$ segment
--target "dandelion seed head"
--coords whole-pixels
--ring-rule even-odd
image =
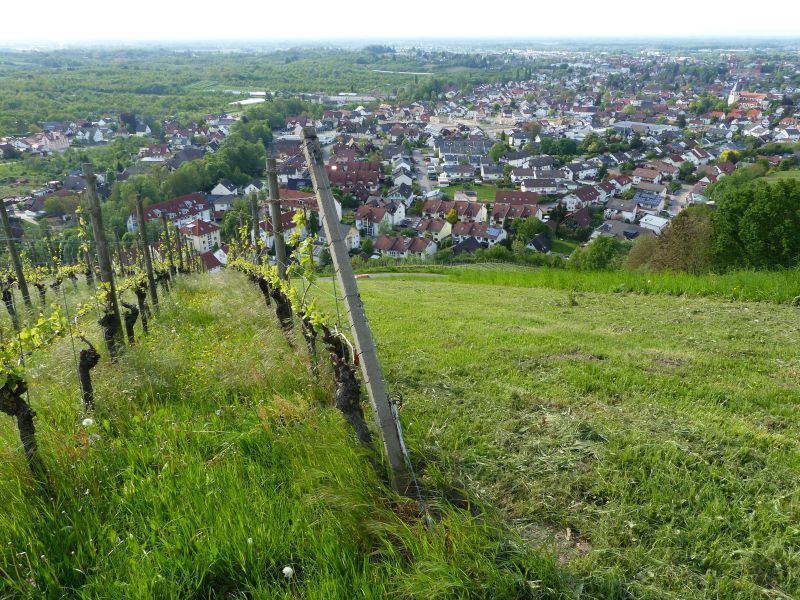
[[[82,425],[85,427],[89,427],[93,425],[94,424],[94,420],[90,418],[85,418],[84,420],[83,418]]]
[[[283,576],[287,579],[291,579],[293,576],[295,572],[293,568],[292,567],[287,565],[282,570]]]

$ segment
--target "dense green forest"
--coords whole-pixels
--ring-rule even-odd
[[[508,76],[513,73],[499,58],[477,60],[466,55],[437,52],[402,55],[381,46],[368,46],[364,50],[302,49],[271,52],[204,52],[157,49],[88,49],[45,52],[0,52],[0,134],[21,134],[35,129],[36,123],[53,120],[69,120],[123,112],[135,112],[146,120],[157,121],[167,116],[194,118],[210,111],[223,110],[240,97],[237,93],[256,90],[276,92],[358,92],[423,99],[446,89]]]

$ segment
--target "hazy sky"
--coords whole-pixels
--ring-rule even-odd
[[[119,1],[99,0],[0,0],[0,41],[23,41],[31,44],[53,42],[162,40],[309,39],[374,38],[503,37],[525,38],[560,37],[657,37],[790,36],[800,39],[800,0],[771,0],[767,2],[688,0],[654,3],[643,0],[620,0],[610,3],[597,0],[516,0],[499,3],[474,0],[407,0],[396,2],[375,0],[307,1],[243,0],[229,3],[207,0],[180,1],[150,0]]]

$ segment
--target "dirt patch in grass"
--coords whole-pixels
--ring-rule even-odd
[[[591,353],[578,351],[569,352],[553,355],[549,358],[556,360],[569,360],[589,362],[590,361],[599,361],[604,360],[604,357]]]
[[[519,534],[529,543],[534,546],[545,547],[552,551],[560,562],[565,564],[576,559],[584,556],[592,550],[591,544],[580,536],[577,531],[569,527],[561,528],[554,525],[539,523],[521,523],[517,523]]]

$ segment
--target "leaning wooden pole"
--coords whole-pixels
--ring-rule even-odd
[[[106,300],[109,311],[101,320],[101,324],[106,332],[106,340],[112,360],[116,358],[117,347],[123,345],[122,326],[109,248],[104,229],[100,204],[96,189],[96,179],[91,163],[84,163],[83,172],[86,183],[88,205],[96,245],[101,281],[108,287]],[[102,321],[106,321],[105,326]]]
[[[141,242],[143,250],[146,273],[148,282],[148,286],[153,306],[157,308],[158,300],[155,278],[153,272],[152,261],[146,228],[146,224],[142,199],[140,194],[136,195],[136,203],[137,217]]]
[[[0,218],[6,239],[9,252],[17,280],[17,284],[22,294],[24,302],[28,307],[32,306],[28,288],[26,281],[22,264],[11,231],[10,223],[4,201],[0,201]]]
[[[269,200],[270,216],[272,223],[272,230],[278,274],[279,278],[286,279],[286,274],[287,260],[285,242],[283,235],[280,200],[277,176],[277,168],[275,158],[269,157],[266,162],[269,192]]]
[[[403,445],[390,403],[374,339],[368,324],[349,255],[341,230],[329,181],[325,171],[321,148],[314,128],[305,128],[304,133],[304,150],[315,191],[337,280],[343,292],[345,306],[362,375],[384,443],[385,450],[391,470],[393,488],[400,493],[408,493],[411,489],[411,480],[404,459]]]

